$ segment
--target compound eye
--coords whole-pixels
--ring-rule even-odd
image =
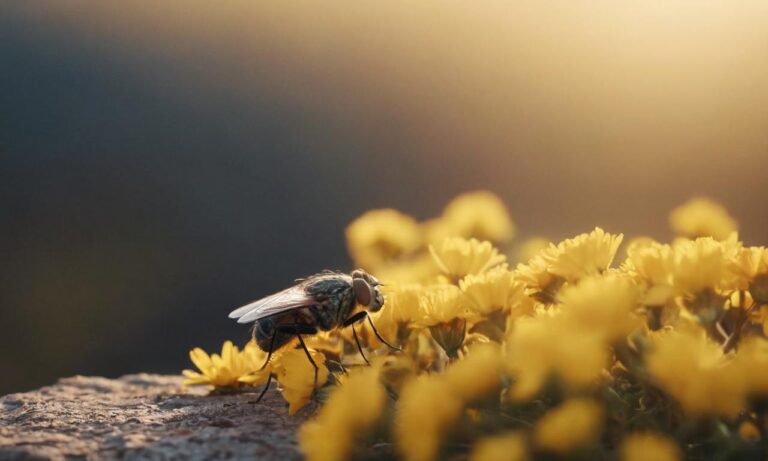
[[[376,292],[375,296],[375,300],[373,301],[371,306],[369,308],[370,311],[374,312],[378,312],[383,306],[385,302],[385,298],[380,294],[382,293]]]
[[[364,306],[370,306],[371,302],[375,299],[373,289],[364,279],[360,278],[354,278],[353,281],[353,287],[356,299],[358,303]]]

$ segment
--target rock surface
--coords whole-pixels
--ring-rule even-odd
[[[283,460],[302,459],[294,436],[297,428],[313,410],[311,404],[295,416],[288,416],[286,403],[273,387],[260,403],[255,403],[258,393],[246,393],[207,396],[205,388],[182,389],[180,377],[140,374],[114,379],[78,376],[61,380],[56,384],[32,392],[13,394],[0,398],[0,460],[85,459],[240,459]]]

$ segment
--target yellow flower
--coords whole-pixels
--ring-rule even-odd
[[[622,442],[619,450],[621,461],[677,461],[681,459],[681,453],[679,448],[674,441],[664,436],[648,433],[634,433],[625,438]]]
[[[472,309],[473,313],[479,315],[486,315],[497,310],[508,311],[517,307],[527,298],[524,292],[524,285],[514,279],[513,272],[509,271],[506,265],[500,265],[481,274],[475,275],[468,275],[459,282],[459,286]]]
[[[637,282],[645,287],[642,303],[649,306],[663,306],[669,303],[677,293],[673,287],[672,252],[671,246],[661,244],[650,239],[635,239],[627,246],[627,259],[622,263],[621,270]]]
[[[441,243],[445,238],[454,237],[474,238],[498,242],[506,242],[514,236],[515,226],[503,202],[495,195],[486,191],[477,191],[463,194],[457,197],[447,205],[441,217],[426,224],[426,232],[428,241],[435,243]]]
[[[632,312],[639,307],[640,291],[628,278],[613,274],[607,275],[586,277],[576,284],[564,287],[559,294],[563,312],[577,323],[580,329],[587,330],[593,330],[598,334],[604,335],[607,341],[611,342],[627,335],[639,324],[639,318]]]
[[[695,240],[684,240],[676,242],[673,246],[672,262],[673,284],[678,291],[690,294],[696,294],[706,289],[717,290],[728,290],[736,288],[734,278],[730,276],[729,268],[741,250],[741,245],[736,235],[732,234],[727,241],[718,241],[709,237],[699,238]]]
[[[421,233],[418,223],[412,218],[393,209],[379,209],[367,212],[351,223],[346,230],[347,243],[349,251],[356,264],[365,269],[373,269],[384,263],[411,253],[421,245]]]
[[[627,259],[625,263],[625,267],[627,271],[646,283],[652,285],[672,285],[672,248],[668,245],[661,244],[657,242],[644,242],[640,243],[634,242],[627,247]]]
[[[405,385],[400,397],[395,418],[394,432],[398,447],[406,461],[431,461],[437,456],[442,440],[462,414],[463,405],[460,399],[454,395],[448,383],[438,377],[428,376],[421,376]]]
[[[250,385],[257,385],[266,383],[272,371],[272,364],[268,363],[265,367],[264,364],[266,363],[267,353],[257,346],[254,341],[249,341],[243,350],[243,353],[253,366],[253,371],[245,375],[241,376],[238,380],[239,382]]]
[[[625,242],[626,243],[623,256],[626,257],[630,248],[638,249],[659,244],[655,239],[646,235],[640,235],[631,238],[630,240]]]
[[[305,343],[310,350],[321,351],[328,357],[332,357],[336,359],[340,358],[343,354],[344,348],[344,342],[342,336],[335,331],[321,331],[315,334],[304,338]]]
[[[756,247],[743,247],[738,250],[734,258],[730,261],[729,267],[732,272],[743,279],[747,282],[742,289],[748,287],[748,282],[759,275],[768,273],[768,250],[764,247]]]
[[[241,352],[231,341],[226,341],[222,347],[221,355],[215,353],[210,355],[200,348],[196,348],[190,351],[190,359],[200,371],[182,370],[185,377],[184,384],[189,385],[205,384],[217,387],[237,387],[242,385],[241,378],[249,375],[253,378],[247,383],[252,384],[260,384],[266,382],[269,372],[268,368],[259,373],[255,373],[263,364],[267,355],[257,347],[251,340]]]
[[[761,303],[768,303],[768,250],[764,247],[744,247],[739,250],[736,256],[729,261],[729,270],[732,274],[735,280],[734,284],[737,289],[744,290],[750,290],[753,297]]]
[[[526,400],[532,398],[540,389],[549,375],[553,372],[571,385],[584,387],[596,384],[603,370],[608,364],[609,354],[602,335],[589,330],[583,331],[559,313],[543,312],[532,318],[523,317],[516,322],[507,338],[507,369],[516,380],[512,388],[510,396],[513,400]]]
[[[695,198],[672,210],[669,218],[672,229],[679,235],[691,238],[706,237],[712,237],[718,240],[726,239],[731,233],[737,231],[737,222],[730,216],[725,208],[717,202],[704,198]]]
[[[414,282],[409,284],[397,284],[383,287],[382,291],[385,298],[385,306],[377,313],[379,318],[387,322],[398,324],[404,324],[412,322],[420,317],[421,313],[420,308],[420,299],[422,292],[426,289],[420,284]]]
[[[505,262],[506,257],[502,255],[487,241],[482,242],[475,239],[453,238],[448,238],[437,247],[430,245],[429,249],[438,268],[446,275],[457,279],[470,274],[479,274],[494,266]]]
[[[280,385],[283,397],[289,404],[289,414],[293,415],[309,402],[315,390],[315,369],[309,361],[304,350],[299,348],[285,351],[273,356],[273,371]],[[325,356],[319,352],[310,349],[311,356],[318,367],[316,387],[320,387],[327,381],[329,372],[325,365]]]
[[[415,323],[419,326],[432,326],[441,323],[447,323],[457,318],[465,318],[468,312],[465,299],[463,298],[461,290],[456,286],[448,284],[439,284],[427,287],[423,289],[419,297],[419,316]]]
[[[484,438],[478,441],[473,447],[468,461],[524,461],[528,459],[528,455],[525,438],[523,434],[519,432],[508,432],[508,433]]]
[[[419,253],[405,260],[400,260],[383,264],[377,267],[376,271],[376,275],[385,285],[394,284],[428,282],[434,280],[440,273],[429,253],[425,252]]]
[[[581,234],[571,239],[564,240],[557,245],[552,244],[540,252],[525,264],[519,264],[516,269],[517,276],[530,289],[537,292],[547,292],[556,279],[571,281],[575,281],[584,276],[599,274],[606,270],[612,262],[623,237],[623,234],[614,235],[607,233],[599,227],[588,234]],[[553,293],[548,293],[549,297],[553,297]]]
[[[735,360],[741,370],[741,374],[749,386],[749,390],[750,394],[764,397],[768,396],[768,339],[752,336],[743,340],[739,347],[737,356]]]
[[[531,292],[541,292],[549,289],[556,277],[549,272],[550,265],[550,261],[556,257],[559,249],[551,242],[549,246],[544,248],[526,262],[518,264],[515,270],[516,279],[520,280]]]
[[[445,284],[429,286],[422,293],[419,300],[419,319],[413,324],[418,327],[429,327],[430,333],[435,340],[445,351],[452,358],[456,356],[464,341],[466,330],[466,318],[469,312],[465,306],[466,303],[459,288],[453,285]]]
[[[303,425],[299,433],[299,443],[308,461],[338,461],[349,459],[356,442],[364,440],[367,434],[375,427],[384,408],[386,397],[385,391],[379,381],[377,368],[351,370],[344,384],[333,391],[315,419]]]
[[[484,396],[493,391],[499,389],[502,371],[501,348],[496,344],[478,344],[470,348],[466,355],[461,359],[451,364],[445,372],[443,376],[448,385],[454,393],[464,401],[469,401]]]
[[[728,417],[735,417],[745,406],[748,382],[744,375],[744,370],[724,356],[720,346],[707,339],[703,332],[689,331],[665,331],[654,336],[653,347],[646,359],[647,370],[660,387],[679,402],[685,411],[695,416],[704,415],[720,415]]]
[[[550,245],[550,240],[542,237],[532,237],[523,242],[517,252],[518,261],[527,262]]]
[[[582,234],[571,239],[564,240],[557,245],[557,251],[548,254],[549,272],[571,281],[576,280],[581,277],[587,275],[599,274],[608,268],[612,262],[623,238],[623,234],[614,235],[607,233],[602,229],[598,227],[589,234]]]
[[[590,399],[571,399],[545,414],[537,423],[533,434],[536,445],[545,450],[565,454],[573,450],[589,444],[595,441],[601,432],[603,423],[603,408],[596,402]]]

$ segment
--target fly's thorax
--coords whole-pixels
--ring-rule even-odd
[[[352,287],[338,294],[338,307],[336,313],[336,320],[340,326],[352,313],[357,305]]]
[[[330,329],[341,325],[354,308],[356,303],[352,283],[352,279],[349,275],[340,273],[315,275],[306,281],[306,290],[316,301],[316,305],[311,309],[322,329]]]

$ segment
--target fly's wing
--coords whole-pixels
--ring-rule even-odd
[[[261,299],[232,311],[229,315],[229,318],[237,319],[238,323],[248,323],[273,315],[278,314],[296,308],[314,304],[316,301],[312,296],[307,293],[303,285],[297,285]]]

